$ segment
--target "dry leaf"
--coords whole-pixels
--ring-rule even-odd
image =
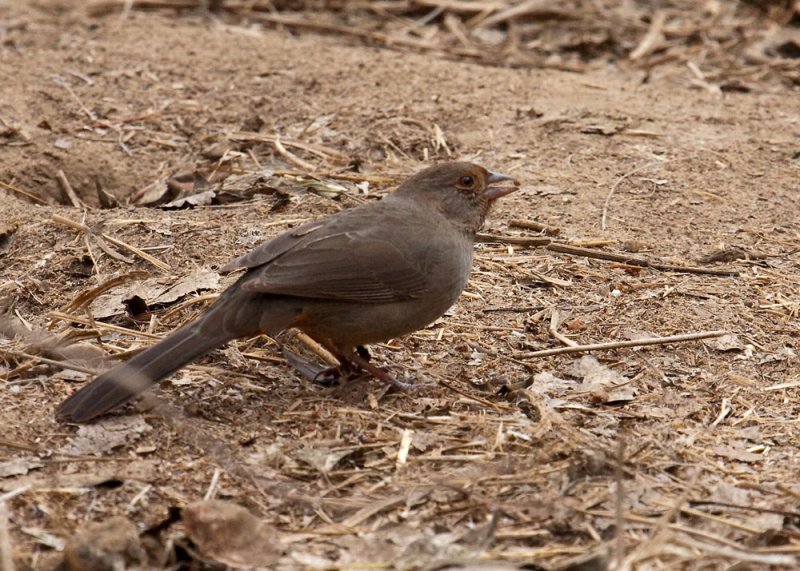
[[[142,564],[146,561],[146,555],[140,543],[138,529],[134,523],[122,516],[117,516],[104,521],[90,523],[77,533],[67,542],[64,552],[64,566],[69,571],[113,571],[129,569],[131,565]]]
[[[220,275],[216,272],[207,268],[201,268],[189,274],[184,275],[180,279],[156,277],[130,284],[125,284],[114,288],[108,293],[98,297],[90,305],[93,316],[97,319],[102,319],[126,313],[126,301],[136,298],[141,298],[149,306],[158,305],[167,306],[191,294],[202,291],[215,290],[219,288],[220,280]]]
[[[136,191],[129,196],[128,201],[129,204],[140,206],[154,206],[160,203],[169,202],[177,197],[177,190],[167,184],[166,178],[159,178],[148,185]]]
[[[138,440],[140,436],[150,431],[152,427],[145,422],[141,416],[128,416],[124,417],[116,417],[103,420],[94,424],[80,426],[75,437],[58,451],[63,454],[82,456],[92,454],[99,455],[118,447]]]
[[[182,511],[182,519],[189,537],[196,545],[203,556],[226,565],[248,568],[261,567],[272,564],[277,561],[282,550],[281,540],[277,531],[242,507],[232,503],[216,500],[195,502]]]
[[[326,474],[337,465],[340,460],[354,452],[353,449],[333,451],[326,447],[313,448],[307,447],[295,451],[293,455],[296,459],[307,463],[321,473]]]
[[[745,450],[724,446],[717,446],[712,448],[712,451],[717,455],[721,457],[736,461],[748,463],[759,462],[765,458],[762,455],[749,452]]]
[[[205,191],[193,194],[173,200],[161,206],[164,210],[189,208],[199,206],[211,205],[213,203],[217,193],[213,190],[207,190]]]
[[[16,458],[4,462],[0,462],[0,478],[5,478],[27,474],[29,471],[43,467],[43,463],[37,460],[28,458]]]
[[[582,384],[580,390],[595,395],[595,400],[605,403],[632,401],[636,395],[636,389],[629,384],[627,379],[617,372],[602,364],[592,355],[585,355],[572,364],[572,371],[577,377],[582,378]]]
[[[558,377],[546,370],[535,375],[532,387],[539,393],[550,395],[561,395],[575,387],[574,383]]]
[[[709,340],[706,343],[713,348],[719,351],[725,352],[732,351],[740,351],[744,350],[745,346],[735,334],[726,334],[721,337]]]

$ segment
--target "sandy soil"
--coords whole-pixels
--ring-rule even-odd
[[[10,494],[0,515],[0,549],[21,569],[51,569],[67,554],[69,569],[87,568],[80,546],[101,548],[104,532],[124,538],[100,568],[118,557],[124,568],[205,568],[252,563],[274,569],[429,568],[573,568],[588,557],[593,567],[709,569],[794,568],[800,563],[797,353],[800,305],[800,100],[790,48],[780,61],[738,63],[740,44],[708,31],[702,53],[732,54],[728,72],[702,77],[682,60],[637,67],[618,53],[525,66],[442,50],[382,46],[364,37],[274,25],[236,14],[172,9],[87,11],[82,2],[0,2],[0,298],[8,312],[0,327],[0,492]],[[395,393],[368,379],[330,390],[311,384],[286,365],[280,345],[309,353],[295,336],[237,342],[178,374],[155,391],[156,408],[139,414],[132,407],[88,429],[56,423],[53,408],[101,366],[98,355],[123,354],[189,319],[232,279],[214,270],[255,244],[301,222],[377,197],[424,164],[451,158],[472,160],[519,178],[523,187],[493,211],[469,287],[452,311],[427,329],[373,349],[374,358],[400,376],[440,383],[413,393]],[[700,271],[665,271],[512,243],[541,235],[511,221],[535,221],[560,230],[555,241]],[[219,504],[188,507],[206,497],[242,505],[269,527],[239,544],[227,535],[247,536],[231,523],[204,540],[197,510],[221,514]],[[569,342],[584,344],[720,330],[729,335],[694,342],[541,357],[526,354]],[[142,205],[175,192],[214,192],[217,202],[184,209]],[[744,17],[746,29],[797,32],[797,21],[751,10]],[[699,47],[667,33],[668,54],[699,54]],[[649,25],[630,31],[625,50],[635,49]],[[246,184],[228,188],[226,204],[220,187],[244,175]],[[84,537],[69,539],[90,522],[101,526]],[[111,282],[119,285],[105,295],[92,289]],[[687,23],[702,17],[681,6]]]

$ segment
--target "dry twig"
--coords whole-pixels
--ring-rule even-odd
[[[546,245],[547,249],[556,252],[582,256],[592,258],[618,262],[629,265],[641,267],[646,267],[662,271],[735,277],[738,276],[738,272],[731,270],[719,270],[689,266],[680,266],[655,262],[641,258],[624,254],[619,254],[588,249],[555,242],[551,242]]]
[[[171,268],[168,264],[148,254],[140,249],[128,244],[105,233],[96,234],[89,226],[66,218],[57,214],[53,214],[51,218],[54,222],[67,226],[80,231],[88,235],[96,235],[103,239],[129,251],[160,269],[168,272]],[[97,243],[102,245],[102,242]]]
[[[13,559],[13,550],[11,540],[11,536],[9,528],[9,516],[7,504],[5,500],[0,499],[0,571],[14,571],[15,567]]]
[[[72,187],[67,178],[63,170],[59,169],[56,175],[59,184],[62,190],[73,206],[77,208],[85,208],[85,206]]]
[[[0,188],[5,188],[5,189],[22,195],[37,203],[43,205],[48,203],[36,195],[29,192],[19,188],[13,185],[0,181]]]
[[[620,348],[667,344],[700,340],[710,338],[721,337],[729,332],[722,330],[716,331],[711,331],[652,338],[624,341],[579,345],[572,347],[563,347],[538,351],[514,354],[514,357],[518,359],[530,359],[554,355],[569,353],[582,353],[600,350],[606,350]]]

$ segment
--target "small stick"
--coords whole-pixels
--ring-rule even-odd
[[[0,188],[4,188],[7,190],[15,192],[21,194],[33,201],[46,206],[47,202],[35,195],[29,192],[4,182],[0,181]]]
[[[59,169],[56,174],[57,180],[62,190],[74,207],[79,208],[85,208],[85,206],[72,187],[67,178],[63,170]]]
[[[478,233],[476,236],[476,242],[491,243],[510,244],[514,245],[535,247],[538,246],[547,246],[553,241],[549,238],[543,237],[530,237],[500,236],[482,233]]]
[[[775,565],[781,564],[791,566],[796,562],[795,558],[791,556],[771,555],[766,555],[748,550],[744,551],[741,544],[736,543],[720,535],[696,528],[676,523],[667,524],[668,529],[691,536],[696,536],[706,539],[735,550],[738,555],[733,558],[747,558],[743,560],[750,560],[755,557],[767,557],[771,560],[777,560],[782,562]],[[628,511],[625,515],[626,521],[631,521],[649,526],[653,525],[653,520],[649,517],[642,516]],[[590,515],[609,518],[614,517],[613,511],[605,510],[581,510],[581,512]]]
[[[324,173],[325,177],[352,182],[368,182],[372,184],[392,184],[396,182],[396,179],[384,176],[374,176],[359,174],[337,173],[330,173]],[[318,173],[318,176],[323,176],[323,173]]]
[[[534,2],[523,2],[519,3],[513,3],[497,11],[480,22],[476,27],[491,27],[508,21],[526,17],[534,18],[542,15],[546,16],[554,14],[560,16],[565,15],[559,9],[549,6],[548,3]]]
[[[222,471],[218,468],[215,468],[209,487],[204,497],[204,501],[208,501],[213,499],[216,495],[220,477]]]
[[[749,505],[710,500],[688,500],[687,503],[691,506],[718,506],[746,511],[753,511],[759,513],[776,514],[796,518],[800,517],[800,512],[796,511],[765,508]],[[780,484],[776,485],[779,489],[783,489]]]
[[[449,12],[460,14],[474,14],[486,11],[491,12],[507,8],[508,4],[500,1],[490,2],[458,1],[446,0],[448,1],[438,0],[415,0],[414,4],[420,6],[431,8],[444,8]]]
[[[212,301],[219,297],[220,293],[208,294],[200,295],[187,299],[161,314],[160,318],[162,322],[181,312],[186,308],[206,301]]]
[[[474,49],[475,47],[474,43],[470,40],[468,31],[460,19],[453,14],[449,12],[445,14],[443,23],[449,32],[465,47]]]
[[[85,373],[93,375],[97,375],[98,371],[95,369],[84,367],[73,364],[67,360],[56,360],[20,351],[16,351],[0,348],[0,353],[11,356],[25,358],[66,369]],[[2,380],[8,380],[6,377]]]
[[[734,277],[738,276],[739,272],[732,270],[721,270],[704,268],[693,266],[681,266],[651,261],[626,254],[613,253],[556,242],[546,237],[532,237],[500,236],[483,233],[477,233],[475,242],[508,244],[532,247],[542,246],[551,251],[590,258],[612,261],[639,267],[645,267],[660,271]]]
[[[433,124],[433,136],[435,144],[435,150],[444,149],[448,157],[452,157],[452,153],[447,143],[444,133],[441,128],[438,124]]]
[[[57,81],[56,83],[65,89],[73,99],[78,105],[82,111],[86,114],[90,121],[96,121],[97,119],[93,112],[89,109],[86,106],[81,100],[70,86],[64,81]]]
[[[577,343],[558,332],[558,327],[560,323],[560,314],[557,308],[553,307],[551,310],[549,331],[552,336],[563,344],[568,347],[574,347],[578,345]]]
[[[9,513],[6,501],[0,501],[0,570],[5,571],[14,571],[15,567],[12,554],[13,550],[11,542],[11,536],[9,530]]]
[[[291,163],[307,171],[313,172],[315,170],[315,166],[288,151],[281,142],[280,137],[277,133],[273,141],[273,145],[279,154]]]
[[[572,347],[564,347],[525,353],[515,354],[514,357],[520,359],[529,359],[554,355],[569,353],[579,353],[620,348],[667,344],[692,341],[720,337],[729,333],[724,330],[717,330],[713,331],[709,331],[654,338],[649,338],[634,340],[591,344]]]
[[[26,492],[31,488],[31,484],[27,484],[22,486],[4,494],[0,495],[0,503],[3,503],[20,495]]]
[[[23,450],[30,452],[39,453],[43,451],[40,448],[33,446],[20,442],[9,440],[4,438],[0,438],[0,446]]]
[[[99,330],[111,331],[137,338],[153,339],[158,340],[162,338],[161,336],[123,327],[109,323],[99,322],[65,313],[58,311],[53,311],[48,313],[48,317],[69,323],[75,323],[87,326],[94,327]]]
[[[402,434],[400,443],[396,459],[396,469],[399,469],[406,464],[413,435],[413,430],[406,428]]]
[[[170,271],[171,267],[166,263],[150,255],[136,247],[126,243],[111,236],[105,234],[101,234],[101,237],[110,242],[120,247],[128,250],[132,253],[136,255],[155,266],[164,271]]]
[[[521,219],[513,219],[508,222],[509,226],[543,232],[549,236],[555,236],[561,233],[561,228],[546,225],[536,221]]]
[[[103,239],[131,252],[160,269],[164,271],[168,271],[172,268],[164,262],[131,245],[106,234],[102,233],[97,236]],[[55,222],[92,235],[96,235],[90,227],[84,224],[66,218],[57,214],[53,214],[51,219]]]
[[[668,271],[684,273],[702,274],[724,276],[739,276],[738,272],[731,270],[718,270],[689,266],[681,266],[651,262],[645,259],[632,256],[600,251],[555,242],[551,242],[545,245],[548,250],[591,258],[613,261],[635,266],[646,267],[662,271]]]
[[[666,21],[667,13],[659,9],[652,18],[650,27],[647,32],[638,45],[628,56],[630,60],[636,60],[651,54],[664,41],[663,28]]]
[[[576,239],[571,241],[571,245],[575,247],[594,248],[604,247],[615,244],[617,240],[590,239]]]
[[[475,395],[471,394],[456,387],[442,380],[438,380],[437,383],[442,386],[468,399],[473,400],[484,405],[494,409],[494,410],[500,412],[504,410],[496,404],[492,402]]]
[[[626,440],[624,433],[619,435],[616,453],[616,461],[614,470],[615,488],[615,523],[616,527],[615,540],[615,555],[616,567],[620,569],[625,553],[625,531],[624,502],[625,498],[624,483],[624,468]]]

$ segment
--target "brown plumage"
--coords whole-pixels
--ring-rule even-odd
[[[231,340],[261,334],[274,335],[293,327],[303,331],[329,349],[344,366],[361,368],[386,381],[393,380],[385,372],[371,365],[355,351],[356,347],[408,334],[433,322],[453,304],[465,286],[471,269],[474,238],[494,200],[515,190],[511,177],[490,172],[475,164],[454,162],[436,165],[420,171],[380,201],[371,202],[298,227],[264,243],[223,267],[222,271],[247,270],[198,319],[177,330],[158,343],[103,374],[65,400],[56,411],[60,419],[84,423],[129,401],[152,385],[192,361]]]

